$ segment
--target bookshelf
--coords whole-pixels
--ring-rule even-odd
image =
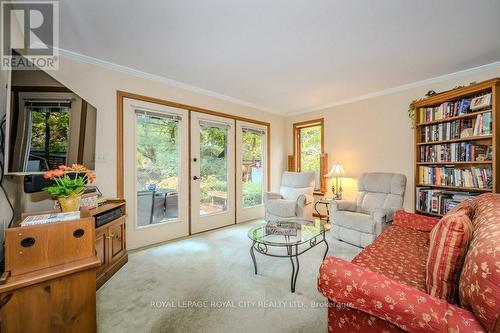
[[[415,111],[415,127],[414,131],[415,149],[415,212],[431,216],[442,216],[450,209],[464,199],[484,193],[500,192],[500,153],[499,116],[500,98],[500,77],[444,92],[413,103]]]

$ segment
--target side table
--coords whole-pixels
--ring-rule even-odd
[[[318,200],[317,200],[314,205],[314,209],[316,212],[320,217],[320,219],[322,219],[321,215],[318,209],[318,205],[325,205],[326,210],[327,214],[325,221],[326,221],[325,228],[325,229],[329,230],[331,228],[330,219],[330,204],[335,200],[333,199],[329,199],[323,198]]]

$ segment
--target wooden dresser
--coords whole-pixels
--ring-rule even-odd
[[[77,220],[6,229],[5,244],[5,271],[0,282],[0,332],[87,332],[91,333],[96,331],[96,270],[100,263],[95,254],[95,236],[94,219],[89,215],[82,212],[82,218]]]
[[[96,287],[99,288],[128,261],[128,255],[126,249],[126,205],[124,200],[108,200],[106,203],[94,209],[88,211],[90,215],[96,219],[100,216],[116,209],[121,209],[121,216],[101,226],[96,227],[96,254],[99,259],[101,264],[97,270],[97,276]]]

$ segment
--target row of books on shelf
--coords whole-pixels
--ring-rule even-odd
[[[465,200],[473,199],[480,193],[470,192],[461,192],[441,190],[432,189],[425,187],[417,187],[416,192],[416,208],[417,210],[430,213],[443,215],[460,203]]]
[[[425,123],[427,122],[445,119],[470,113],[477,110],[489,107],[491,106],[491,93],[490,93],[472,98],[464,98],[460,100],[449,102],[445,102],[438,106],[431,107],[419,108],[419,115],[420,123]]]
[[[457,139],[461,138],[462,132],[467,129],[473,127],[472,119],[462,119],[438,124],[429,125],[422,128],[421,133],[421,141],[424,142],[439,141],[453,139]]]
[[[490,112],[486,112],[484,113],[478,114],[475,120],[474,124],[473,135],[476,136],[487,135],[491,135],[492,133],[492,113]]]
[[[473,136],[488,135],[492,133],[492,112],[485,112],[477,115],[475,119],[461,119],[453,121],[430,125],[422,127],[421,134],[421,142],[428,142],[448,140],[465,138]]]
[[[475,167],[463,168],[451,166],[445,166],[441,167],[435,166],[419,166],[419,183],[426,185],[448,186],[465,187],[483,189],[488,189],[492,188],[492,167]]]
[[[454,143],[420,146],[420,162],[459,162],[482,161],[492,161],[492,145],[483,145],[470,142],[457,142]]]

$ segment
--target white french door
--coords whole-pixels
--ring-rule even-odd
[[[196,112],[191,112],[191,221],[191,232],[196,233],[236,223],[235,222],[235,123],[232,119]]]
[[[237,144],[236,155],[237,170],[236,177],[237,217],[235,222],[239,223],[264,217],[264,210],[263,193],[267,188],[267,127],[251,123],[240,121],[236,121],[236,140]]]
[[[132,249],[189,235],[188,207],[189,191],[188,111],[163,105],[125,98],[123,115],[124,119],[124,192],[127,203],[129,217],[127,221],[127,248]]]

